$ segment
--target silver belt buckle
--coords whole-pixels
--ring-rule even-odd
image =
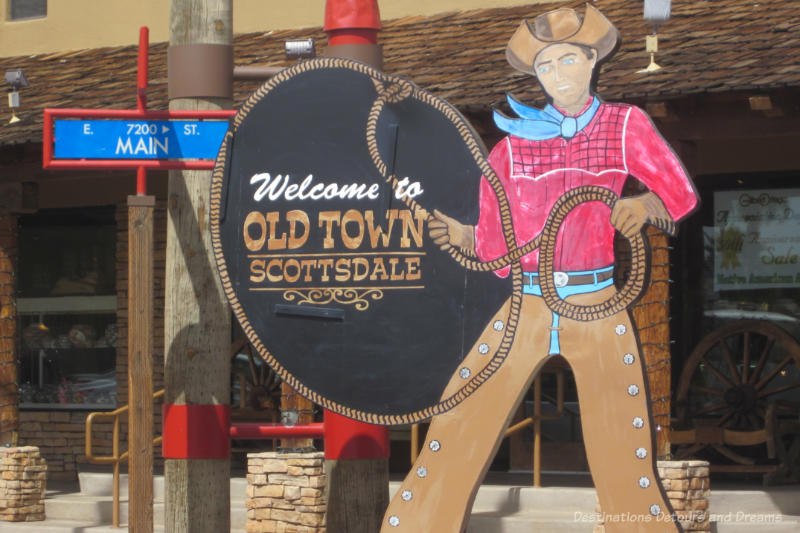
[[[569,275],[565,272],[554,272],[553,277],[555,287],[560,288],[565,287],[568,283],[569,279]]]

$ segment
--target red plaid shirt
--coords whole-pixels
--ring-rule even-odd
[[[532,141],[510,135],[495,146],[489,157],[489,161],[503,185],[508,197],[518,246],[524,245],[540,233],[546,219],[556,200],[569,190],[586,185],[599,185],[620,194],[628,175],[635,177],[659,197],[674,220],[678,221],[696,206],[697,196],[683,166],[643,111],[630,105],[601,103],[594,117],[586,127],[569,140],[559,137],[542,141]],[[555,270],[569,272],[591,270],[611,265],[614,261],[613,240],[615,231],[609,222],[610,208],[598,202],[581,204],[569,214],[561,227],[556,247]],[[507,253],[496,197],[485,177],[480,186],[480,217],[475,229],[476,250],[482,261],[491,260]],[[538,249],[522,258],[523,271],[538,271]],[[502,276],[507,276],[509,268],[496,272]]]

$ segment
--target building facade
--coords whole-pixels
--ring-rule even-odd
[[[790,37],[800,29],[800,6],[790,0],[769,2],[769,9],[744,0],[674,5],[672,19],[659,28],[658,72],[641,73],[651,59],[645,50],[645,36],[653,31],[642,19],[639,0],[600,0],[594,3],[620,28],[624,44],[603,68],[597,91],[604,99],[631,103],[645,108],[696,180],[703,207],[683,225],[676,240],[652,233],[655,282],[635,312],[651,377],[655,415],[665,434],[680,409],[715,423],[732,411],[726,422],[745,427],[762,425],[765,397],[783,408],[784,416],[797,416],[798,364],[787,349],[773,355],[766,344],[755,347],[757,357],[738,350],[745,337],[728,338],[729,353],[711,351],[702,366],[693,353],[705,335],[743,319],[776,325],[793,337],[800,333],[798,301],[800,282],[797,235],[800,194],[800,107],[800,45]],[[91,410],[107,410],[127,403],[127,240],[124,199],[136,189],[132,172],[42,171],[42,108],[131,108],[135,107],[136,42],[140,25],[151,26],[149,108],[167,109],[166,54],[169,16],[167,2],[45,2],[46,15],[14,11],[13,0],[4,0],[1,40],[5,70],[22,68],[31,86],[20,90],[19,122],[0,127],[0,219],[10,231],[0,231],[0,244],[13,268],[0,271],[14,285],[13,298],[2,295],[4,320],[14,320],[14,340],[5,342],[1,361],[16,361],[17,376],[0,387],[19,390],[18,441],[41,446],[52,478],[73,478],[84,457],[84,420]],[[489,147],[501,137],[491,121],[492,108],[504,109],[506,91],[527,103],[544,103],[538,84],[507,66],[502,49],[519,22],[556,5],[581,6],[582,2],[548,2],[546,7],[518,1],[476,2],[380,1],[384,26],[378,38],[384,49],[385,71],[408,78],[456,106],[472,123]],[[327,39],[321,28],[324,1],[287,3],[235,0],[235,64],[289,65],[283,54],[284,40],[314,37],[319,54]],[[156,224],[156,324],[163,322],[166,174],[150,172],[149,189],[160,201]],[[529,438],[514,440],[501,467],[528,468]],[[156,389],[163,383],[163,325],[156,330]],[[579,430],[553,426],[552,439],[580,441]],[[256,82],[236,82],[237,105],[256,88]],[[234,383],[249,379],[247,354],[241,354]],[[109,452],[110,428],[97,432],[96,450]],[[233,399],[243,416],[254,416],[255,406],[238,397]],[[680,398],[681,380],[700,384],[689,397]],[[743,380],[744,368],[778,380]],[[710,398],[737,393],[716,410]]]

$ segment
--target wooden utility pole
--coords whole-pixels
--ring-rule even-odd
[[[0,445],[17,445],[19,415],[18,404],[17,369],[16,363],[17,355],[16,343],[17,331],[16,294],[15,296],[16,279],[15,275],[17,256],[17,215],[0,213]]]
[[[388,480],[389,437],[387,428],[357,422],[331,412],[325,412],[326,433],[325,468],[328,477],[326,527],[329,532],[370,533],[380,530],[384,513],[389,503]],[[377,34],[380,27],[380,18],[377,0],[328,0],[326,4],[325,29],[329,37],[328,46],[324,54],[329,57],[339,57],[359,60],[377,69],[382,69],[382,49],[377,43]]]
[[[169,176],[167,258],[165,305],[165,367],[164,448],[166,487],[166,531],[170,533],[218,533],[230,530],[230,453],[229,436],[230,414],[230,313],[214,264],[209,228],[209,194],[211,173],[207,171],[171,171]],[[170,18],[169,81],[170,109],[210,110],[231,108],[232,103],[232,0],[172,0]]]

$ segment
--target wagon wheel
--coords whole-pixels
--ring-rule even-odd
[[[796,389],[800,388],[800,346],[792,336],[770,322],[755,320],[741,320],[726,325],[712,332],[703,338],[692,353],[682,371],[676,394],[676,409],[679,425],[684,428],[711,426],[739,431],[757,431],[768,426],[767,413],[771,403],[777,416],[797,418],[800,408],[800,397]],[[735,462],[752,465],[753,460],[721,444],[714,444],[715,451]],[[684,451],[684,455],[696,453],[704,446],[697,444]]]
[[[277,419],[280,407],[281,384],[274,371],[258,356],[246,337],[242,336],[232,343],[230,355],[232,359],[242,355],[246,356],[246,368],[232,366],[239,383],[240,396],[239,407],[243,409],[269,410],[272,419]]]

